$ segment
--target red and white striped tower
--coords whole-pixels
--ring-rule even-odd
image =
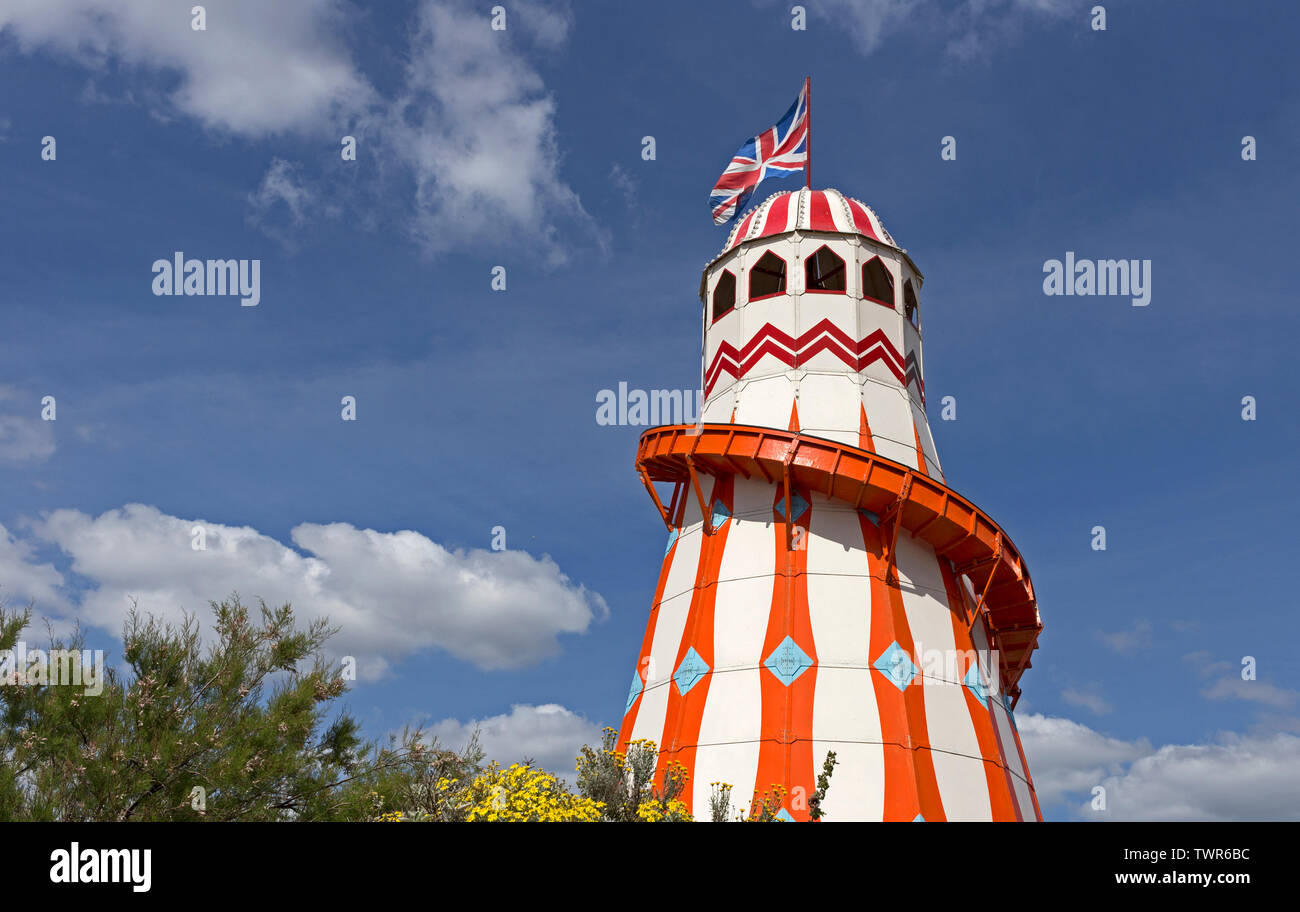
[[[705,397],[699,426],[654,427],[642,436],[635,465],[670,534],[619,737],[620,750],[632,739],[653,739],[660,747],[660,772],[672,760],[685,766],[691,778],[684,798],[698,817],[708,817],[710,782],[730,782],[740,804],[778,784],[788,791],[781,816],[804,821],[826,752],[834,750],[839,761],[822,809],[829,820],[1033,820],[1041,817],[1011,710],[1042,626],[1030,577],[1017,550],[993,519],[946,485],[926,416],[920,304],[921,274],[869,207],[834,190],[775,193],[740,220],[703,275]]]

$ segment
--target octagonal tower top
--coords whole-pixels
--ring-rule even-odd
[[[737,221],[730,231],[723,249],[706,265],[705,272],[718,260],[746,242],[796,231],[823,232],[858,235],[897,251],[904,257],[917,275],[921,274],[905,249],[899,246],[871,207],[859,200],[846,196],[836,189],[812,190],[802,188],[772,194]],[[701,285],[701,298],[705,291]]]

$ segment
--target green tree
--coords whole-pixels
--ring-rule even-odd
[[[373,805],[375,788],[421,764],[428,751],[418,731],[406,732],[383,748],[362,742],[357,721],[342,710],[327,721],[332,704],[348,689],[339,669],[325,664],[320,648],[335,631],[319,620],[300,630],[289,604],[273,610],[262,603],[257,621],[236,595],[214,604],[216,641],[204,650],[195,618],[187,616],[179,628],[131,613],[123,629],[125,672],[104,668],[101,694],[91,695],[84,687],[43,681],[29,669],[10,668],[10,680],[0,687],[0,820],[317,820],[366,819]],[[0,603],[0,655],[14,649],[31,620],[31,609],[13,612]],[[48,650],[84,650],[84,635],[78,630],[67,643],[50,637]]]

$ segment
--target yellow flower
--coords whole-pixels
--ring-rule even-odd
[[[467,819],[497,821],[597,821],[603,804],[570,793],[560,788],[558,780],[552,774],[517,763],[504,770],[493,764],[470,784],[473,805]]]

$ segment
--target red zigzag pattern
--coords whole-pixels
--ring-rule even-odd
[[[724,371],[737,379],[741,378],[765,356],[770,355],[791,367],[796,367],[823,351],[830,352],[858,372],[880,360],[904,387],[914,381],[924,403],[924,387],[914,354],[909,352],[905,360],[892,345],[882,330],[876,330],[857,343],[830,320],[824,319],[796,339],[771,324],[766,324],[739,350],[726,341],[722,342],[706,373],[705,396],[709,395]]]

